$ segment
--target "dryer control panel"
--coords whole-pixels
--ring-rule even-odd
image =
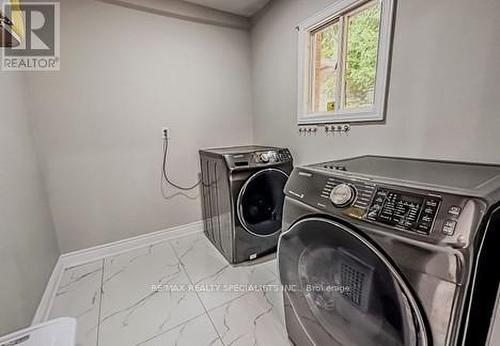
[[[481,211],[481,201],[466,196],[430,190],[423,188],[398,185],[373,179],[344,174],[341,169],[336,169],[336,173],[301,168],[297,168],[291,176],[284,193],[291,198],[298,200],[328,214],[355,219],[368,224],[373,224],[380,228],[400,232],[398,234],[420,239],[435,243],[443,241],[461,247],[469,231],[474,228]]]
[[[434,223],[441,201],[439,198],[431,197],[415,194],[403,193],[399,191],[395,191],[381,188],[377,190],[368,211],[366,215],[367,220],[378,222],[387,225],[426,234],[429,234]]]

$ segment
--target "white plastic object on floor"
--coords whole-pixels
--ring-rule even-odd
[[[30,327],[26,329],[18,331],[0,338],[0,346],[75,346],[76,320],[72,318],[59,318],[54,320]]]

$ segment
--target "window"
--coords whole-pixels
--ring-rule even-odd
[[[299,71],[298,120],[299,124],[315,124],[322,123],[379,121],[384,119],[386,91],[388,75],[390,46],[392,30],[393,0],[342,0],[299,25]]]

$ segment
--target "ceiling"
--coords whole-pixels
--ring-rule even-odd
[[[224,11],[247,17],[250,17],[256,13],[266,5],[270,0],[183,0],[185,1]]]

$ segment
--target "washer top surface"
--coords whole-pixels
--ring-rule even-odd
[[[467,191],[479,194],[486,195],[500,188],[500,165],[430,160],[374,156],[364,156],[350,159],[321,163],[307,166],[316,169],[350,175],[357,175],[416,183],[432,186],[446,187],[451,189]]]
[[[249,145],[247,146],[238,146],[219,148],[214,148],[206,149],[202,150],[202,151],[220,155],[229,155],[244,154],[262,151],[270,150],[274,150],[279,149],[275,147],[263,146],[253,145]]]

